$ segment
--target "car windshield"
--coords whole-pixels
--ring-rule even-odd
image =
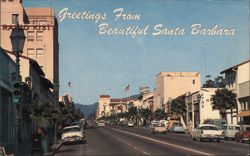
[[[223,130],[227,130],[227,126],[223,126],[222,129]]]
[[[203,126],[199,129],[204,130],[217,130],[217,128],[213,126]]]
[[[63,134],[64,133],[70,132],[81,131],[79,127],[75,127],[71,128],[66,128],[63,130]]]
[[[240,130],[240,127],[234,126],[229,126],[228,129],[231,130]]]
[[[182,126],[182,124],[180,123],[173,123],[173,126]]]

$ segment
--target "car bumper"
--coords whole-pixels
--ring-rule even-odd
[[[250,138],[242,138],[242,141],[250,141]]]
[[[172,132],[177,133],[185,133],[185,131],[181,130],[175,130]]]
[[[69,137],[67,138],[66,138],[62,140],[64,144],[65,143],[77,142],[81,142],[85,139],[82,137]]]
[[[201,137],[202,140],[215,141],[222,140],[220,139],[224,138],[224,136],[216,135],[216,136],[205,134],[204,133]]]

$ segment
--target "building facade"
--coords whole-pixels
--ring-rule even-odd
[[[246,61],[239,64],[229,68],[221,72],[221,74],[225,74],[225,76],[226,88],[233,91],[237,96],[237,108],[233,110],[233,115],[232,113],[228,111],[227,117],[227,121],[230,123],[235,123],[235,124],[239,122],[245,124],[250,124],[250,59]]]
[[[13,145],[14,144],[15,124],[15,106],[13,105],[12,98],[12,84],[13,82],[12,75],[16,73],[16,69],[14,61],[7,55],[1,47],[0,48],[0,146],[2,146],[6,148]]]
[[[100,95],[98,100],[98,104],[97,108],[96,117],[99,118],[103,116],[109,116],[113,114],[122,113],[127,112],[128,110],[128,102],[131,101],[132,101],[132,99],[126,98],[111,98],[110,95]]]
[[[194,92],[200,90],[201,85],[200,74],[199,72],[160,72],[160,73],[156,75],[156,87],[154,91],[154,111],[158,108],[164,108],[167,113],[169,108],[168,103],[173,99],[179,96],[180,95],[185,94],[188,92]]]
[[[199,91],[189,94],[186,96],[186,105],[187,110],[186,121],[188,129],[196,128],[198,125],[203,123],[207,120],[210,119],[214,119],[218,120],[221,118],[219,110],[213,110],[212,107],[212,101],[211,99],[217,89],[218,88],[201,88]]]
[[[0,46],[9,51],[12,51],[12,47],[10,39],[11,30],[18,24],[25,30],[25,34],[26,38],[24,47],[22,55],[32,59],[36,60],[44,72],[47,78],[53,83],[54,87],[53,91],[56,97],[56,100],[58,100],[59,88],[59,54],[58,31],[58,27],[57,20],[55,16],[52,8],[24,8],[21,0],[1,0],[0,19],[0,26],[1,24],[0,33]],[[21,76],[25,73],[26,68],[21,68]],[[25,66],[21,61],[20,67]],[[10,55],[14,59],[14,55]],[[25,76],[22,76],[24,81]]]

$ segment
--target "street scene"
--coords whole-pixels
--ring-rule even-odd
[[[158,156],[173,155],[250,155],[250,85],[249,12],[250,0],[231,1],[213,0],[200,1],[196,0],[120,0],[0,0],[0,156],[55,156],[142,155]]]
[[[102,127],[94,129],[86,129],[88,144],[76,144],[64,146],[60,148],[59,152],[57,152],[56,156],[66,156],[72,154],[77,156],[84,155],[247,155],[249,152],[249,144],[239,144],[232,141],[225,141],[218,143],[205,142],[201,143],[192,141],[189,135],[185,134],[169,134],[171,133],[153,135],[149,133],[149,130],[144,128],[135,128],[115,126],[108,126],[104,128]]]

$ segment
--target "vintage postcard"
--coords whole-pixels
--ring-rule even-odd
[[[175,155],[249,155],[250,131],[250,31],[249,0],[0,0],[0,155],[63,155]]]

